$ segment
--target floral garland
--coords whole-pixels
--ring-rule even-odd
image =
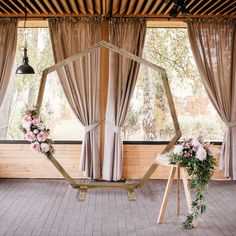
[[[22,127],[21,127],[25,135],[25,139],[29,141],[31,144],[32,149],[38,152],[40,152],[47,156],[49,158],[53,157],[54,150],[53,145],[52,147],[53,141],[49,137],[50,130],[46,128],[43,122],[37,115],[39,111],[38,107],[33,109],[28,109],[25,111],[25,115],[23,117]]]
[[[171,164],[178,164],[181,166],[186,168],[187,172],[192,179],[191,184],[191,189],[195,189],[195,197],[191,204],[192,208],[192,212],[188,214],[186,220],[181,225],[186,229],[191,229],[193,220],[198,218],[198,214],[203,214],[206,210],[206,206],[204,203],[205,194],[204,193],[205,189],[208,185],[211,177],[213,174],[216,162],[213,156],[216,152],[215,151],[216,149],[209,143],[204,142],[203,138],[199,137],[197,140],[189,139],[185,140],[179,144],[175,145],[173,151],[169,156],[169,160]]]

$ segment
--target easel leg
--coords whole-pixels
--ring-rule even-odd
[[[177,167],[177,209],[176,209],[178,217],[180,214],[180,167]]]
[[[184,168],[181,168],[180,172],[181,171],[182,178],[185,194],[186,199],[187,203],[188,211],[190,214],[192,211],[191,202],[192,204],[191,196],[188,184],[187,174]],[[193,227],[196,227],[197,225],[195,219],[192,224]]]
[[[175,177],[176,167],[172,166],[171,169],[170,174],[168,180],[168,181],[165,192],[161,207],[161,208],[158,219],[157,223],[161,224],[162,222],[163,224],[163,221],[166,209],[167,203],[169,198],[173,183],[174,175]]]

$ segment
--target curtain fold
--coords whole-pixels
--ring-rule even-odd
[[[12,72],[13,65],[15,56],[17,39],[17,19],[0,19],[0,107],[2,103],[9,83]]]
[[[235,26],[236,21],[228,19],[212,20],[202,19],[196,20],[192,19],[187,21],[189,38],[194,58],[206,91],[213,105],[226,126],[226,131],[224,137],[220,162],[221,169],[223,169],[226,177],[230,177],[235,180],[236,178],[236,100],[236,65],[235,67],[236,59],[236,49]]]
[[[110,51],[109,56],[109,73],[108,96],[106,115],[104,150],[103,171],[103,179],[116,181],[121,179],[122,175],[123,158],[122,147],[123,142],[120,135],[121,129],[125,121],[129,105],[136,82],[139,70],[140,64],[134,61],[116,53]],[[110,42],[138,56],[141,56],[145,39],[146,27],[146,23],[144,19],[128,18],[113,18],[110,22]]]
[[[80,165],[81,170],[83,170],[85,176],[96,179],[101,177],[100,162],[100,112],[99,108],[100,70],[100,48],[91,53],[65,66],[57,71],[65,94],[70,105],[75,114],[85,128],[85,136],[83,142],[81,154]],[[49,19],[49,26],[54,57],[56,63],[79,52],[100,41],[101,39],[101,18],[59,18],[57,19]]]

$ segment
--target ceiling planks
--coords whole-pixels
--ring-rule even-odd
[[[174,5],[173,0],[0,0],[0,17],[7,17],[11,16],[16,17],[23,17],[25,8],[24,6],[26,2],[27,17],[33,17],[38,18],[42,17],[77,16],[96,16],[100,15],[104,17],[118,16],[133,17],[138,16],[136,17],[166,18],[170,18],[169,13],[172,9]],[[197,17],[213,17],[236,18],[236,0],[185,0],[186,7],[189,12],[190,13],[186,16],[181,13],[176,18]]]

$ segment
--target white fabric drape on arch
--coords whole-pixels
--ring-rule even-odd
[[[99,124],[100,116],[99,105],[100,73],[100,48],[91,53],[67,65],[62,69],[58,69],[58,74],[66,96],[73,111],[85,128],[86,133],[83,142],[81,154],[80,167],[84,172],[84,176],[96,179],[101,177],[100,158],[100,128]],[[56,63],[77,53],[100,41],[101,41],[101,18],[81,18],[67,18],[49,19],[49,26],[54,57]]]
[[[236,181],[236,65],[236,21],[228,19],[204,19],[198,20],[192,19],[187,21],[189,38],[193,53],[199,73],[207,93],[213,105],[226,126],[226,130],[223,142],[220,165],[223,170],[226,177],[230,177]]]
[[[2,103],[11,77],[14,61],[16,49],[17,37],[17,19],[13,18],[11,19],[0,19],[0,107]]]
[[[109,73],[108,96],[106,115],[104,156],[103,165],[103,179],[116,181],[121,179],[122,175],[123,158],[122,147],[122,141],[120,133],[123,124],[124,124],[129,105],[136,82],[139,70],[140,64],[134,61],[116,53],[110,51],[109,56]],[[146,23],[144,19],[128,18],[113,18],[110,22],[110,42],[138,56],[141,56],[144,44],[146,29]]]

